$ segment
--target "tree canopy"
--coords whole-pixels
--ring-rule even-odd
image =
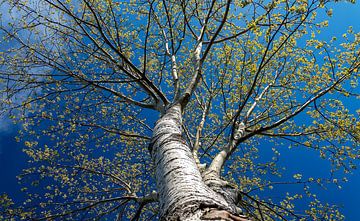
[[[154,123],[173,106],[179,104],[183,113],[182,126],[183,136],[201,173],[213,171],[221,176],[226,185],[240,192],[237,204],[244,214],[254,220],[340,220],[344,218],[336,206],[323,203],[316,197],[316,188],[332,183],[340,186],[348,173],[355,169],[359,153],[360,126],[359,111],[344,105],[359,98],[358,82],[359,72],[360,35],[350,28],[342,37],[325,41],[318,38],[319,33],[328,26],[325,16],[331,16],[336,4],[326,0],[301,0],[205,1],[189,0],[175,1],[133,0],[127,1],[105,0],[49,0],[15,1],[5,0],[1,7],[5,9],[0,27],[1,44],[0,59],[0,104],[5,113],[23,125],[17,139],[25,144],[24,152],[31,158],[31,166],[18,176],[28,199],[22,204],[15,203],[5,194],[1,198],[2,219],[101,219],[156,220],[162,212],[158,202],[154,161],[151,154]],[[328,160],[331,165],[328,177],[311,177],[298,171],[286,171],[281,163],[282,152],[288,152],[287,147],[294,151],[316,152],[320,160]]]

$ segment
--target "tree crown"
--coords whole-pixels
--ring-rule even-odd
[[[1,202],[6,211],[0,216],[44,219],[51,218],[97,218],[110,217],[153,219],[158,213],[155,190],[154,167],[149,151],[154,122],[173,105],[180,104],[182,108],[184,136],[200,169],[210,168],[222,175],[229,183],[241,192],[241,205],[245,213],[257,220],[320,219],[338,220],[343,218],[335,206],[321,204],[314,193],[314,186],[330,182],[340,185],[343,173],[347,173],[356,168],[354,161],[359,158],[358,148],[360,133],[359,112],[346,107],[344,100],[357,98],[360,35],[351,29],[339,39],[334,37],[329,42],[318,39],[318,33],[329,24],[316,16],[324,12],[332,16],[331,2],[322,0],[283,1],[149,1],[45,0],[41,1],[5,1],[2,5],[10,11],[4,14],[10,22],[0,26],[3,49],[0,53],[0,86],[2,97],[1,106],[22,122],[23,128],[19,137],[24,141],[26,153],[34,164],[18,177],[23,182],[31,181],[32,188],[23,188],[29,197],[25,206],[12,209],[11,200],[4,196]],[[282,169],[280,154],[286,147],[318,152],[321,158],[331,162],[330,176],[325,178],[309,177],[295,171],[292,178]],[[280,185],[296,184],[296,188],[290,189],[279,198],[270,194],[281,192]],[[39,207],[27,208],[40,202]],[[309,206],[301,206],[305,201]]]

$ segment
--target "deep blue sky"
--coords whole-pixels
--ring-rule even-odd
[[[20,173],[22,168],[26,168],[26,157],[22,151],[22,143],[16,143],[15,138],[18,128],[10,125],[5,125],[4,121],[0,119],[0,194],[6,192],[16,199],[21,199],[20,185],[17,185],[16,175]],[[360,183],[360,171],[355,171],[355,173],[348,177],[350,181],[343,185],[342,190],[330,187],[327,191],[319,191],[319,196],[326,201],[344,206],[342,211],[348,220],[358,220],[358,208],[360,204],[360,193],[359,189]],[[333,17],[329,19],[329,28],[318,36],[325,40],[335,36],[339,37],[346,31],[349,26],[353,26],[354,32],[360,32],[360,3],[354,4],[342,2],[334,5],[333,12]],[[284,164],[287,164],[288,169],[296,171],[300,169],[305,172],[312,173],[317,172],[321,173],[327,165],[325,162],[319,162],[319,158],[315,155],[307,153],[304,155],[297,151],[288,151],[286,160],[284,160]],[[351,104],[353,108],[360,109],[360,102],[358,100]]]

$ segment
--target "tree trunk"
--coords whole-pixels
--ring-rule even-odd
[[[160,206],[160,219],[169,221],[176,220],[242,220],[236,218],[241,216],[236,216],[236,210],[223,196],[206,185],[193,157],[192,153],[187,143],[182,136],[182,112],[180,104],[176,104],[170,108],[166,112],[157,122],[153,131],[153,136],[150,147],[150,151],[156,167],[156,177]]]

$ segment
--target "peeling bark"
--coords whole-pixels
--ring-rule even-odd
[[[153,131],[153,136],[150,149],[156,168],[156,177],[160,206],[160,214],[161,220],[165,220],[169,221],[176,220],[205,220],[209,218],[200,218],[212,211],[225,211],[235,217],[238,211],[222,195],[206,185],[193,157],[191,150],[182,136],[182,112],[180,104],[176,104],[168,109],[164,115],[158,120]]]

